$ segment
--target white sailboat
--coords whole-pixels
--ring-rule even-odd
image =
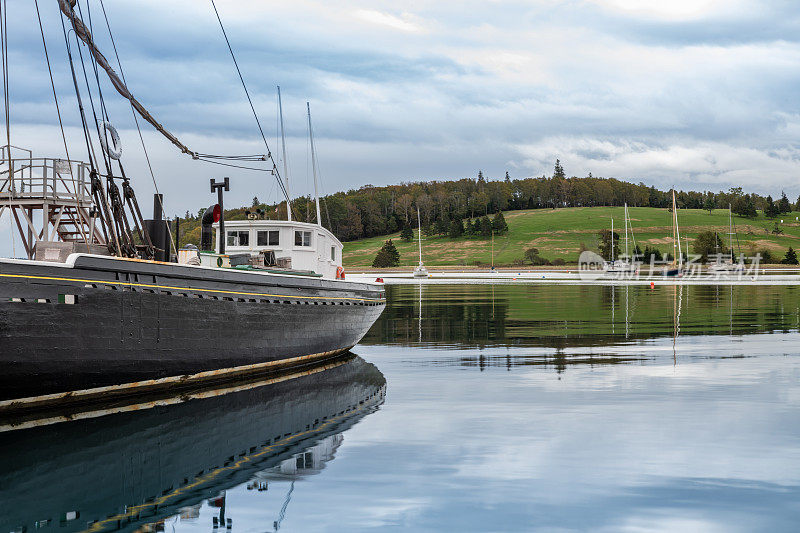
[[[744,268],[742,264],[734,262],[734,239],[735,233],[733,229],[731,205],[729,203],[729,230],[728,234],[729,238],[729,257],[723,260],[718,256],[717,262],[709,265],[707,270],[711,273],[720,274],[737,273],[742,272]]]
[[[635,261],[630,254],[629,242],[633,240],[635,250],[635,239],[633,239],[633,233],[629,215],[627,203],[624,203],[625,248],[625,253],[622,259],[614,260],[613,233],[614,235],[613,224],[613,217],[611,221],[612,244],[611,257],[611,262],[607,264],[606,271],[612,273],[627,273],[636,272],[637,269]],[[630,229],[630,239],[629,236],[629,227]]]
[[[414,268],[413,275],[414,278],[428,278],[429,274],[423,262],[422,257],[422,236],[421,219],[419,209],[417,209],[418,213],[418,234],[419,256],[419,262],[418,266]]]
[[[672,191],[672,218],[673,226],[672,230],[673,248],[673,262],[665,268],[663,272],[664,276],[678,277],[682,275],[682,264],[683,256],[681,248],[680,237],[677,215],[677,206],[674,188]]]

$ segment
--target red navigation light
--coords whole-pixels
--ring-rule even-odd
[[[213,207],[213,221],[215,222],[219,222],[222,216],[222,212],[220,207],[219,204],[214,204]]]

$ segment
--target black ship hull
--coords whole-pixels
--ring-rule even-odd
[[[76,255],[66,264],[5,260],[0,263],[0,401],[98,388],[148,386],[152,381],[162,384],[266,370],[281,365],[298,365],[342,353],[360,341],[383,310],[386,302],[382,286],[326,279],[130,260],[96,256]]]
[[[101,417],[11,431],[0,422],[0,531],[33,531],[46,526],[59,531],[133,531],[219,495],[221,491],[253,479],[257,473],[273,468],[325,438],[340,434],[384,402],[386,380],[377,368],[359,358],[348,358],[276,384],[260,386],[256,381],[251,389],[205,399],[191,399],[175,405],[153,407],[154,403],[129,406],[133,410]]]

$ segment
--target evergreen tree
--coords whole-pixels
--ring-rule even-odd
[[[749,218],[755,218],[758,216],[753,198],[749,195],[737,195],[733,201],[732,206],[732,213]],[[739,187],[737,191],[742,191]]]
[[[646,246],[644,252],[642,256],[642,261],[646,263],[657,262],[662,261],[663,257],[661,252],[656,248],[650,248],[650,246]]]
[[[538,248],[528,248],[524,253],[525,258],[534,266],[538,266],[550,264],[550,263],[547,259],[540,257]]]
[[[373,262],[372,266],[378,268],[394,267],[399,265],[399,253],[391,239],[384,242],[384,244],[377,254]]]
[[[798,259],[797,254],[791,246],[786,253],[782,263],[792,265],[798,265]]]
[[[728,251],[717,233],[710,231],[703,231],[698,234],[693,243],[692,253],[700,255],[703,263],[708,262],[709,257],[713,257],[718,253],[723,255],[728,253]]]
[[[795,209],[796,211],[800,211],[800,196],[798,196],[797,203],[795,205]]]
[[[449,230],[449,221],[444,219],[439,218],[434,224],[434,230],[435,234],[440,235],[446,235]]]
[[[479,184],[483,184],[485,183],[485,179],[483,175],[482,170],[479,170],[477,181]]]
[[[611,230],[604,229],[597,232],[600,239],[599,248],[600,254],[606,261],[610,261],[612,257],[612,245],[613,247],[613,257],[618,259],[620,254],[619,245],[619,235],[616,231],[612,234]]]
[[[410,225],[405,225],[400,235],[401,239],[407,242],[413,241],[414,235],[413,231]]]
[[[252,207],[258,207],[260,204],[260,202],[256,195],[254,196],[252,200]]]
[[[461,219],[455,219],[451,221],[448,234],[450,238],[457,238],[461,237],[464,233],[464,228],[463,223]]]
[[[782,196],[778,203],[778,212],[781,214],[789,213],[793,210],[787,196],[782,190]]]
[[[502,211],[498,211],[493,218],[492,223],[492,228],[495,234],[502,234],[508,232],[508,227],[503,215]]]
[[[557,160],[554,167],[554,171],[553,178],[558,179],[565,179],[565,174],[563,168],[560,163],[560,162],[559,158]]]
[[[390,238],[384,243],[383,247],[391,257],[393,262],[392,266],[396,266],[399,264],[400,256],[398,251]]]
[[[505,173],[505,181],[506,183],[510,183],[511,180],[510,179],[509,173],[507,170]]]
[[[709,211],[710,215],[715,207],[716,207],[716,203],[713,194],[709,194],[706,196],[703,207],[705,210]]]
[[[771,195],[767,197],[764,211],[764,215],[768,218],[773,218],[779,215],[778,207],[775,204],[771,196]]]
[[[766,264],[772,264],[776,262],[770,251],[766,249],[763,249],[756,254],[760,257],[760,262]]]
[[[479,219],[479,226],[480,228],[478,233],[482,236],[486,237],[490,237],[492,234],[492,225],[488,217],[489,216],[484,216]]]
[[[392,259],[390,255],[385,248],[381,248],[376,255],[372,263],[372,267],[377,268],[385,268],[389,267],[394,266]]]

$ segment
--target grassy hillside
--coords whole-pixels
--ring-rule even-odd
[[[516,260],[522,260],[526,248],[537,247],[541,256],[551,260],[560,258],[568,262],[577,262],[581,245],[596,251],[598,242],[597,232],[601,229],[609,229],[613,216],[615,229],[622,237],[623,207],[588,207],[584,208],[545,209],[504,212],[509,229],[507,234],[495,237],[494,256],[496,265],[510,265]],[[800,249],[800,213],[796,212],[767,220],[762,214],[756,219],[734,218],[742,253],[750,255],[765,248],[781,258],[789,246]],[[491,240],[487,238],[465,237],[454,239],[437,236],[423,237],[423,259],[428,266],[444,266],[489,264],[491,260]],[[671,214],[667,209],[643,207],[629,209],[636,241],[643,250],[646,245],[659,248],[664,253],[672,250],[671,236]],[[412,266],[418,262],[417,243],[400,241],[399,233],[390,236],[369,238],[345,243],[344,260],[345,267],[370,267],[376,253],[387,238],[392,238],[400,253],[401,266]],[[679,210],[678,215],[682,237],[688,237],[690,246],[694,237],[701,231],[716,231],[725,235],[728,231],[728,211]],[[771,233],[776,221],[785,234],[776,236]]]

